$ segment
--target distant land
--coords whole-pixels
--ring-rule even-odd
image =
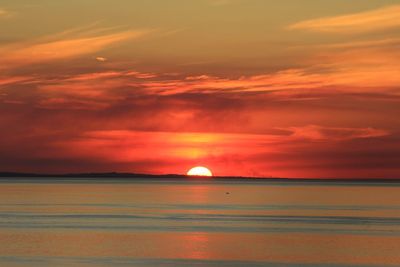
[[[84,173],[48,174],[15,172],[0,172],[0,179],[10,178],[21,179],[33,179],[31,180],[40,179],[122,179],[124,180],[146,178],[153,179],[191,179],[189,180],[198,179],[204,179],[208,180],[213,179],[249,180],[266,181],[289,182],[301,181],[304,182],[368,182],[391,183],[400,183],[400,179],[398,178],[385,179],[381,178],[286,178],[276,177],[230,176],[224,176],[202,177],[190,176],[182,174],[153,174],[137,173],[115,172],[104,172],[98,173],[94,172]]]

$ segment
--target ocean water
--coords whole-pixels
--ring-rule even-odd
[[[221,180],[204,179],[176,180],[137,179],[127,181],[86,179],[78,180],[15,180],[11,179],[0,179],[0,267],[39,266],[219,266],[400,266],[400,188],[397,184],[374,183],[323,183]]]

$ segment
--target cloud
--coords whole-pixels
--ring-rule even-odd
[[[41,101],[37,102],[42,106],[47,108],[60,107],[67,108],[71,102],[71,108],[75,109],[79,106],[84,109],[103,108],[107,105],[112,105],[125,99],[139,96],[170,96],[186,94],[196,95],[201,94],[208,95],[227,94],[243,97],[247,95],[268,93],[270,97],[280,101],[306,101],[339,94],[378,94],[394,97],[400,94],[397,88],[400,83],[400,66],[395,55],[399,52],[387,50],[357,49],[342,49],[338,52],[324,53],[315,58],[309,67],[305,68],[289,69],[264,74],[236,77],[223,77],[207,74],[193,76],[181,74],[176,76],[160,73],[149,73],[131,70],[110,70],[73,74],[48,74],[44,73],[31,76],[12,75],[0,77],[0,83],[9,88],[29,83],[34,84],[35,92],[39,94]]]
[[[339,44],[323,44],[312,48],[312,56],[287,67],[285,62],[278,61],[279,69],[257,69],[241,76],[236,75],[223,64],[193,59],[194,64],[213,63],[214,68],[198,68],[195,72],[185,65],[179,71],[163,64],[153,64],[159,57],[147,61],[139,57],[135,63],[121,56],[127,51],[113,55],[103,50],[143,35],[148,31],[125,31],[120,28],[99,28],[97,24],[62,32],[31,41],[0,48],[1,65],[0,88],[0,125],[8,125],[1,130],[0,147],[0,169],[35,171],[104,171],[181,172],[200,162],[223,174],[291,176],[373,176],[388,177],[399,172],[400,145],[398,118],[389,114],[400,114],[400,67],[397,37],[378,40],[361,40]],[[81,64],[68,64],[65,59],[88,58]],[[168,69],[165,73],[153,70]]]
[[[5,18],[11,16],[12,13],[7,10],[6,10],[2,8],[0,8],[0,18]]]
[[[140,81],[157,77],[154,74],[135,71],[103,71],[69,76],[55,77],[48,79],[44,76],[40,83],[36,85],[41,95],[47,97],[39,103],[45,103],[47,107],[54,106],[49,104],[54,104],[59,103],[68,104],[70,98],[73,103],[91,106],[102,107],[104,102],[108,102],[109,104],[129,96],[129,92],[124,95],[118,96],[118,90],[128,86],[136,83],[136,86],[140,86],[143,83]],[[55,98],[53,102],[52,98]]]
[[[25,81],[24,77],[4,80],[4,87],[0,88],[0,93],[8,94],[0,98],[0,124],[5,125],[0,142],[0,169],[49,172],[95,171],[182,172],[201,161],[217,173],[226,174],[284,176],[288,177],[347,176],[370,176],[389,177],[398,171],[399,147],[397,118],[387,114],[399,114],[400,98],[386,95],[386,91],[382,89],[369,96],[364,92],[356,95],[341,92],[344,88],[321,87],[320,81],[327,78],[325,70],[318,73],[296,70],[244,77],[220,77],[213,75],[179,75],[173,76],[128,70],[108,70],[104,71],[70,74],[66,73],[37,76]],[[277,90],[268,92],[268,85]],[[304,81],[303,87],[296,83]]]
[[[303,21],[290,25],[288,29],[296,30],[299,29],[319,32],[342,33],[354,33],[375,31],[388,29],[400,26],[400,5],[395,5],[353,14],[329,17],[314,19]]]
[[[229,78],[205,75],[195,76],[190,76],[180,80],[174,79],[168,80],[145,81],[137,85],[147,89],[149,92],[166,95],[188,92],[212,93],[217,91],[226,93],[243,92],[269,92],[273,93],[286,91],[288,93],[292,93],[313,90],[318,93],[322,91],[335,89],[345,92],[368,92],[375,91],[378,86],[381,92],[384,90],[393,91],[392,87],[396,87],[400,82],[400,64],[396,61],[393,53],[376,51],[372,54],[370,50],[359,50],[358,52],[348,51],[348,52],[325,54],[318,56],[322,63],[317,62],[308,68],[288,69],[271,73],[251,76],[244,76],[236,78]]]
[[[0,86],[10,85],[11,84],[19,84],[31,81],[33,80],[33,77],[29,76],[11,76],[7,77],[7,76],[4,77],[0,76]]]
[[[0,49],[0,56],[2,59],[3,64],[2,68],[8,68],[23,65],[54,61],[74,58],[100,51],[113,45],[133,38],[138,38],[142,36],[147,32],[143,31],[125,31],[113,33],[104,33],[93,35],[93,31],[86,33],[79,33],[79,36],[65,36],[65,34],[61,34],[56,37],[61,39],[52,40],[49,36],[35,42],[21,43],[7,46]]]
[[[299,45],[291,46],[290,49],[305,49],[310,48],[315,50],[319,50],[323,49],[326,51],[344,49],[370,48],[368,49],[377,48],[385,49],[389,48],[392,49],[392,48],[396,49],[400,44],[400,38],[388,38],[376,39],[357,41],[351,41],[334,43],[326,44],[320,44],[310,45],[312,44],[304,45]]]
[[[319,141],[340,141],[361,138],[371,138],[387,136],[390,134],[388,131],[382,129],[368,128],[353,128],[331,127],[326,127],[315,125],[308,125],[306,126],[298,127],[280,128],[280,130],[287,130],[292,132],[291,136],[295,138],[312,140]]]
[[[107,58],[98,56],[99,57],[94,58],[99,62],[103,62],[107,61]]]
[[[0,140],[0,157],[5,159],[0,163],[0,167],[6,170],[16,168],[26,171],[57,172],[108,171],[127,171],[161,173],[182,173],[199,162],[208,166],[217,174],[250,175],[268,175],[288,177],[389,177],[399,171],[398,165],[400,140],[390,136],[380,136],[373,131],[377,129],[345,128],[336,128],[317,126],[306,126],[291,130],[299,132],[321,131],[336,132],[322,135],[341,135],[358,136],[354,138],[340,138],[318,142],[314,139],[295,137],[289,134],[242,134],[220,133],[182,132],[116,130],[89,130],[83,129],[79,132],[59,131],[46,131],[42,128],[21,134],[13,132],[13,135]],[[23,156],[15,147],[23,147],[24,151]]]

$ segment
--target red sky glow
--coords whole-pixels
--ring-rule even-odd
[[[400,1],[383,0],[326,2],[285,0],[281,1],[242,0],[160,1],[111,1],[43,1],[33,4],[29,1],[4,0],[0,4],[0,171],[36,172],[43,173],[96,172],[184,173],[193,166],[206,166],[216,175],[310,178],[400,178],[400,16]]]

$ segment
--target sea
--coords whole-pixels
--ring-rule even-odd
[[[246,179],[146,179],[46,178],[1,178],[0,183],[0,267],[97,266],[156,266],[170,267],[193,266],[239,267],[268,266],[400,266],[400,183],[370,182],[345,182],[339,181],[325,182],[260,180]]]

